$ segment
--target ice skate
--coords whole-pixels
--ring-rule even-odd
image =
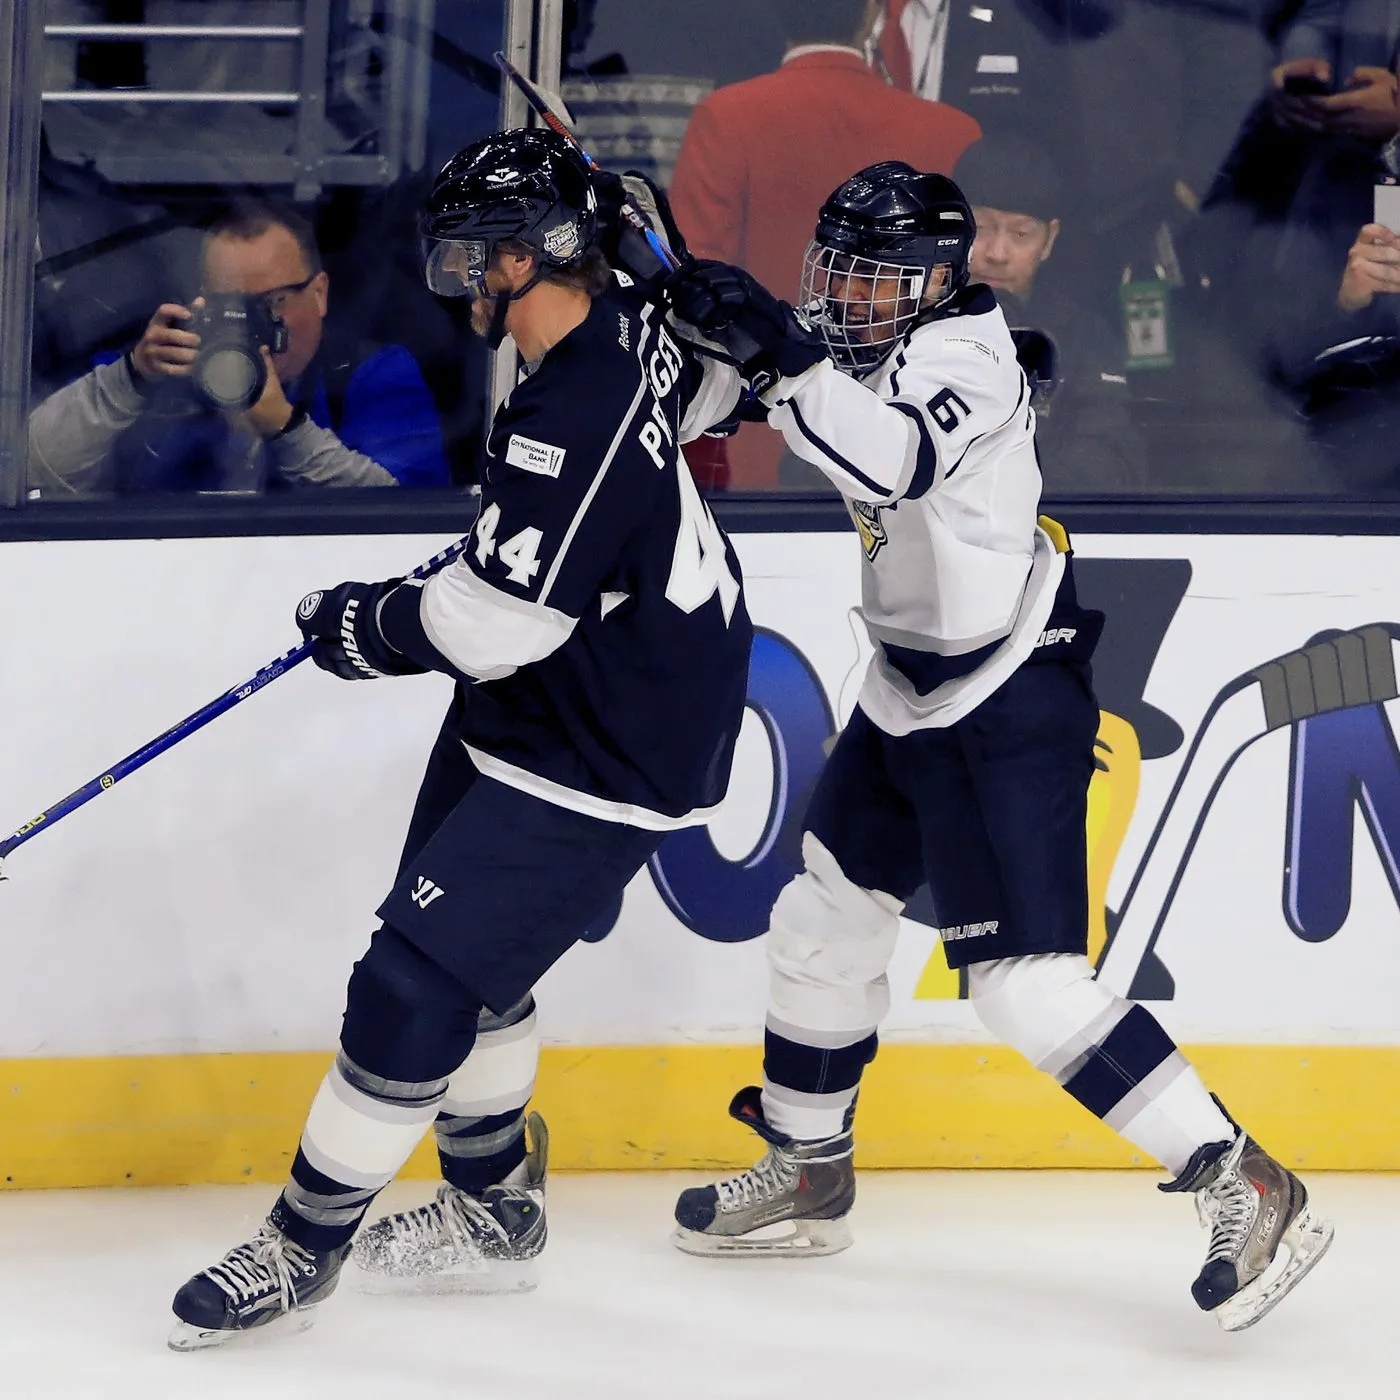
[[[477,1293],[523,1291],[537,1286],[537,1259],[546,1242],[545,1182],[547,1167],[548,1133],[541,1115],[530,1113],[526,1127],[530,1148],[523,1164],[522,1181],[501,1183],[474,1195],[444,1182],[433,1201],[423,1206],[384,1217],[360,1233],[353,1245],[352,1257],[361,1272],[359,1281],[364,1291],[378,1293]]]
[[[1241,1131],[1235,1141],[1209,1144],[1199,1149],[1179,1178],[1158,1188],[1167,1192],[1195,1192],[1200,1222],[1211,1229],[1207,1258],[1190,1291],[1199,1307],[1213,1314],[1223,1329],[1234,1333],[1254,1324],[1280,1302],[1321,1258],[1333,1238],[1333,1225],[1312,1210],[1304,1184]]]
[[[172,1305],[177,1321],[167,1340],[174,1351],[188,1351],[221,1345],[248,1336],[284,1335],[311,1327],[317,1306],[335,1290],[346,1249],[314,1251],[294,1243],[269,1222],[260,1227],[252,1240],[234,1247],[220,1261],[195,1275],[178,1291]]]
[[[709,1186],[686,1189],[676,1202],[674,1243],[685,1252],[700,1255],[828,1255],[845,1249],[853,1242],[847,1218],[855,1197],[852,1133],[814,1141],[793,1140],[774,1130],[763,1118],[760,1089],[752,1085],[737,1094],[730,1107],[731,1116],[753,1128],[769,1145],[769,1151],[754,1168]]]

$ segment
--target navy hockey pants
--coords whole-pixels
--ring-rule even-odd
[[[1088,923],[1086,813],[1099,715],[1086,664],[1058,661],[1025,664],[971,714],[947,728],[917,730],[901,738],[885,734],[858,708],[840,736],[814,792],[804,826],[831,852],[853,883],[907,900],[927,878],[949,966],[957,968],[992,959],[1040,953],[1085,953]]]
[[[619,897],[659,844],[665,834],[600,820],[557,806],[480,775],[456,737],[450,716],[432,752],[411,821],[396,885],[377,913],[385,922],[495,1012],[503,1013],[522,999],[543,975]]]

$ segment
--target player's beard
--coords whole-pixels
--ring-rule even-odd
[[[506,333],[506,317],[512,298],[508,290],[496,294],[474,298],[471,309],[471,325],[474,333],[482,337],[493,351],[499,349]]]
[[[475,334],[483,338],[488,336],[498,300],[497,296],[479,296],[472,299],[470,315],[471,328]]]

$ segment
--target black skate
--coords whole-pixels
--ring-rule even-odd
[[[269,1221],[260,1227],[252,1240],[234,1247],[219,1262],[195,1275],[176,1293],[173,1308],[177,1321],[167,1340],[172,1351],[187,1351],[220,1345],[276,1326],[276,1334],[303,1331],[314,1323],[315,1308],[335,1290],[346,1248],[316,1252],[294,1243]]]
[[[439,1188],[435,1200],[419,1208],[386,1216],[361,1232],[353,1244],[352,1257],[361,1272],[363,1291],[377,1293],[475,1293],[523,1291],[537,1287],[537,1259],[546,1244],[545,1184],[547,1169],[548,1133],[540,1114],[530,1113],[526,1126],[530,1149],[524,1163],[524,1180],[518,1183],[501,1183],[474,1195],[444,1182]]]
[[[1200,1309],[1211,1312],[1225,1331],[1235,1332],[1253,1325],[1281,1301],[1322,1257],[1333,1238],[1333,1225],[1313,1212],[1304,1183],[1269,1155],[1241,1130],[1234,1142],[1220,1142],[1200,1147],[1178,1179],[1158,1187],[1165,1192],[1195,1192],[1200,1222],[1211,1229],[1207,1258],[1190,1291]]]
[[[677,1227],[672,1240],[684,1252],[701,1255],[827,1255],[846,1249],[852,1242],[847,1216],[856,1198],[851,1131],[815,1142],[790,1139],[772,1128],[762,1115],[760,1088],[751,1085],[738,1093],[729,1107],[732,1116],[754,1129],[769,1145],[768,1153],[754,1168],[709,1186],[684,1190],[675,1208]]]

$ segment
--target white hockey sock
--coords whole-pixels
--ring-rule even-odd
[[[1197,1071],[1183,1057],[1180,1073],[1122,1123],[1111,1124],[1122,1137],[1158,1161],[1174,1176],[1180,1175],[1197,1149],[1208,1142],[1233,1142],[1238,1131],[1221,1110],[1206,1088]]]
[[[1196,1149],[1209,1142],[1234,1140],[1236,1131],[1207,1092],[1198,1075],[1156,1019],[1143,1007],[1117,996],[1095,979],[1088,959],[1074,954],[1043,954],[975,964],[969,971],[969,989],[974,1009],[991,1032],[1057,1080],[1068,1093],[1128,1140],[1178,1175]]]

